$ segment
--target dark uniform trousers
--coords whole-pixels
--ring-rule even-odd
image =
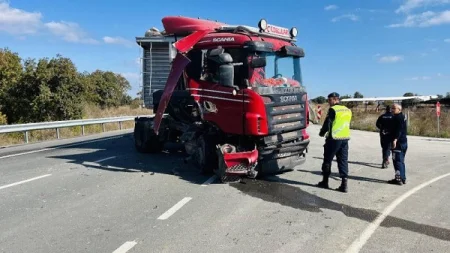
[[[329,177],[331,173],[331,166],[334,156],[336,156],[338,167],[339,173],[341,178],[348,178],[348,151],[349,147],[348,144],[348,140],[336,140],[327,138],[324,145],[324,157],[322,167],[322,171],[324,176]]]
[[[382,155],[383,161],[386,161],[390,156],[391,151],[392,141],[390,137],[391,136],[388,136],[380,135],[380,142],[382,150]]]

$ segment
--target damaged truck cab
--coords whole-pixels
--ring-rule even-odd
[[[135,131],[135,144],[138,151],[160,152],[165,142],[174,141],[182,143],[190,159],[204,172],[214,172],[223,180],[229,176],[244,176],[271,175],[291,170],[305,161],[309,138],[306,129],[308,125],[308,98],[302,79],[300,60],[304,55],[303,49],[295,45],[296,28],[288,29],[267,24],[265,20],[259,21],[258,28],[246,26],[233,26],[212,21],[182,17],[166,17],[162,20],[165,32],[154,36],[166,39],[172,37],[172,55],[176,53],[163,89],[153,91],[151,104],[156,114],[154,118],[136,118]],[[157,67],[153,61],[153,68]]]

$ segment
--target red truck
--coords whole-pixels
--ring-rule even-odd
[[[156,112],[154,117],[136,117],[135,122],[134,137],[136,149],[140,152],[152,153],[161,152],[166,142],[177,142],[183,144],[189,160],[193,161],[204,173],[214,173],[223,181],[230,177],[252,177],[271,175],[293,170],[294,167],[305,162],[307,150],[310,140],[306,130],[309,124],[308,97],[302,81],[300,59],[305,56],[303,49],[295,45],[296,27],[289,29],[269,24],[262,18],[257,27],[241,25],[230,25],[209,20],[175,16],[169,16],[162,19],[164,29],[161,33],[155,28],[144,37],[137,37],[136,41],[144,49],[143,58],[143,91],[145,104]]]

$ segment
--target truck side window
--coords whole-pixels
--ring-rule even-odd
[[[201,78],[203,66],[203,51],[198,49],[193,49],[195,50],[191,50],[188,54],[188,58],[192,61],[186,66],[186,72],[189,77],[195,80],[200,80]]]
[[[233,59],[233,63],[243,63],[243,65],[235,65],[234,68],[234,84],[240,87],[244,87],[244,79],[248,78],[247,61],[246,57],[247,53],[241,48],[225,48],[225,52],[229,53],[231,55]]]

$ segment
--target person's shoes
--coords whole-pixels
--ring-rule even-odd
[[[388,181],[389,184],[403,185],[403,184],[402,180],[399,180],[394,178],[394,179]]]
[[[347,179],[348,178],[343,178],[341,184],[336,190],[339,191],[344,192],[344,193],[348,192]]]
[[[317,186],[321,188],[328,189],[329,189],[329,187],[328,182],[322,181],[318,183]]]
[[[403,184],[406,184],[406,179],[403,179],[401,180]]]
[[[321,188],[329,189],[328,181],[328,177],[324,176],[323,175],[323,180],[316,185]]]
[[[389,160],[386,160],[382,162],[382,168],[384,169],[389,167]]]

